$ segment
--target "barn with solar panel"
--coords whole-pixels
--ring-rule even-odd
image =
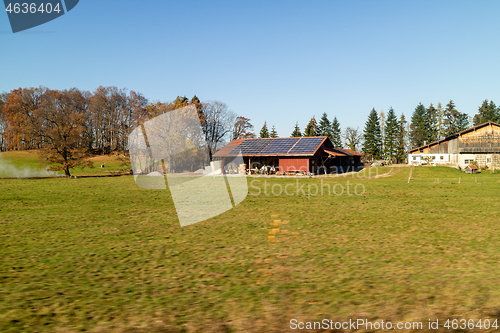
[[[272,170],[276,170],[276,174],[290,174],[303,173],[324,174],[344,172],[352,171],[361,165],[361,154],[349,149],[334,148],[327,136],[321,136],[317,137],[298,137],[276,138],[258,138],[238,139],[234,140],[213,155],[214,159],[222,161],[223,166],[229,164],[236,156],[241,155],[244,161],[244,167],[249,173],[253,170],[260,169],[265,166]],[[237,166],[241,169],[243,166]]]

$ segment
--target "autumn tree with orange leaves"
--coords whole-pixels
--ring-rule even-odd
[[[128,136],[132,130],[140,124],[161,114],[189,105],[196,107],[209,152],[210,158],[226,140],[235,136],[242,138],[254,137],[253,128],[248,118],[236,116],[224,103],[217,101],[202,103],[196,95],[190,100],[184,96],[179,96],[170,103],[148,103],[147,99],[139,93],[116,88],[100,86],[92,93],[74,88],[67,90],[52,90],[44,87],[15,89],[8,93],[0,93],[0,151],[39,149],[42,163],[50,162],[53,170],[64,170],[66,176],[70,176],[70,169],[86,163],[87,156],[98,153],[106,154],[115,151],[121,151],[124,155],[128,147]]]
[[[255,138],[256,136],[254,132],[253,131],[254,126],[250,123],[250,119],[241,116],[237,116],[235,121],[232,135],[232,139]]]
[[[75,88],[61,91],[44,88],[31,88],[27,89],[20,89],[12,91],[4,104],[3,113],[9,124],[6,135],[10,137],[10,143],[13,148],[27,147],[40,149],[40,157],[42,162],[59,165],[53,169],[64,170],[66,176],[70,177],[70,169],[85,162],[87,155],[81,144],[87,115],[88,100],[82,92]]]

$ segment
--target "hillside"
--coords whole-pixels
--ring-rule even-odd
[[[54,172],[46,172],[45,169],[51,166],[47,164],[40,164],[38,150],[31,150],[27,151],[9,151],[0,153],[0,177],[17,177],[21,178],[30,177],[41,177],[54,176]],[[102,176],[107,175],[128,174],[131,168],[129,158],[120,154],[110,154],[108,155],[97,155],[89,158],[93,166],[92,168],[87,167],[83,168],[78,167],[70,170],[72,175],[81,176],[88,176],[97,175]],[[56,171],[55,174],[63,175],[64,171]],[[104,165],[103,169],[100,165]]]

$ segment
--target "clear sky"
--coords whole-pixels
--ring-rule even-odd
[[[81,0],[73,10],[57,19],[24,32],[12,34],[6,12],[0,13],[0,92],[20,87],[44,86],[54,89],[76,88],[92,91],[100,85],[126,88],[140,92],[151,101],[171,101],[178,95],[192,96],[196,94],[202,101],[222,100],[237,114],[250,118],[257,133],[265,120],[269,126],[275,125],[280,136],[289,136],[297,120],[302,130],[313,115],[318,119],[324,111],[332,118],[336,115],[343,128],[351,126],[363,128],[371,108],[387,110],[392,106],[398,115],[404,113],[408,119],[417,104],[446,103],[452,98],[460,111],[474,115],[484,98],[500,104],[500,1],[187,1],[148,0],[144,1]]]

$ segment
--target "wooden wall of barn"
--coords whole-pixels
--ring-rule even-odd
[[[424,148],[422,153],[427,154],[448,154],[471,153],[500,153],[500,128],[490,125],[470,132],[449,140],[438,143],[429,147]],[[415,155],[421,152],[413,152]]]
[[[500,128],[490,125],[470,132],[463,135],[458,138],[458,153],[489,153],[500,152]]]
[[[309,166],[309,158],[280,158],[279,161],[279,167],[280,171],[297,171],[308,172],[310,171]]]

